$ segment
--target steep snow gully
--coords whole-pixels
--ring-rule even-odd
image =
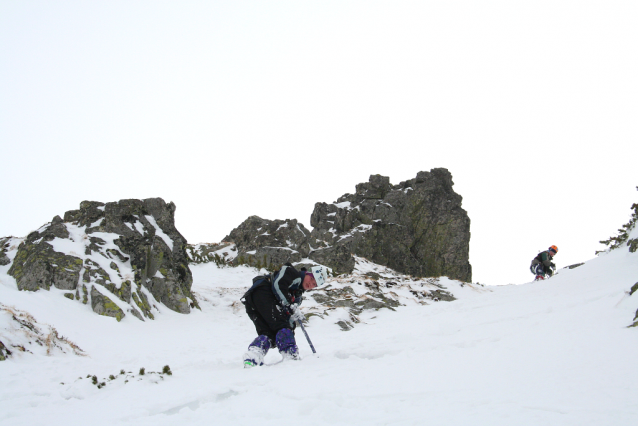
[[[202,308],[184,316],[161,306],[155,321],[142,322],[129,316],[120,321],[94,314],[83,305],[65,300],[61,290],[19,292],[5,265],[0,268],[0,341],[24,347],[0,364],[0,424],[5,425],[265,425],[390,425],[634,425],[638,423],[638,369],[634,366],[638,347],[638,328],[630,328],[638,307],[638,295],[628,293],[638,279],[638,255],[622,247],[599,256],[576,269],[564,269],[547,281],[496,287],[462,283],[441,278],[439,283],[458,299],[450,302],[428,300],[424,303],[406,292],[399,307],[363,310],[353,328],[346,331],[336,323],[351,317],[346,308],[336,308],[308,318],[307,329],[318,352],[314,356],[300,332],[296,334],[303,361],[282,361],[275,350],[266,355],[267,367],[243,369],[241,355],[254,336],[254,329],[237,300],[257,271],[248,267],[228,268],[209,263],[193,266],[194,288]],[[349,285],[358,293],[357,275],[350,283],[328,281],[334,287]],[[58,339],[46,343],[54,328]],[[313,304],[302,307],[309,313]]]

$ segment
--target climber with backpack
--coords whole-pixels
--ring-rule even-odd
[[[265,355],[271,347],[277,347],[284,359],[299,360],[300,358],[294,335],[295,323],[305,318],[298,309],[303,299],[303,293],[324,284],[327,278],[327,273],[325,268],[321,266],[313,266],[309,272],[304,267],[298,272],[290,263],[286,263],[277,273],[253,277],[253,285],[244,295],[241,300],[249,317],[254,324],[258,335],[249,346],[244,356],[244,368],[263,365]]]
[[[535,275],[535,281],[544,280],[547,274],[550,278],[554,274],[556,266],[552,261],[553,257],[559,251],[556,245],[551,245],[548,250],[541,252],[533,259],[530,267],[530,271]]]

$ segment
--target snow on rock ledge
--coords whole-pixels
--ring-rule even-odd
[[[460,292],[464,288],[479,292],[484,291],[481,285],[452,280],[446,277],[428,278],[420,278],[403,274],[381,265],[376,264],[358,256],[354,256],[355,266],[352,274],[329,278],[327,285],[308,293],[305,297],[309,301],[302,303],[302,311],[308,319],[313,316],[332,319],[344,331],[352,329],[357,323],[364,322],[373,312],[383,308],[394,310],[398,307],[412,304],[425,305],[441,301],[453,301],[457,298],[454,293]]]
[[[197,307],[197,302],[191,291],[192,277],[185,248],[187,242],[174,226],[175,205],[171,203],[166,204],[160,197],[142,200],[124,200],[108,203],[89,201],[81,202],[80,209],[66,212],[63,219],[57,216],[49,223],[29,234],[19,246],[13,258],[8,274],[14,277],[20,290],[36,291],[40,289],[48,290],[52,287],[68,291],[66,297],[91,306],[94,312],[121,320],[127,312],[142,320],[148,318],[153,319],[160,303],[177,312],[189,313],[191,308]]]

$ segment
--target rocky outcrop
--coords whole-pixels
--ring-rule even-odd
[[[332,204],[317,203],[311,217],[313,239],[322,241],[324,245],[334,251],[334,255],[322,256],[322,263],[333,268],[344,264],[343,251],[339,252],[334,247],[345,247],[349,252],[407,274],[423,277],[445,276],[467,282],[471,281],[471,267],[469,260],[470,219],[461,206],[462,197],[454,192],[452,177],[448,170],[439,168],[426,172],[419,172],[415,178],[392,186],[388,177],[373,174],[367,183],[357,184],[355,194],[345,194]],[[312,252],[309,257],[315,260],[325,249]]]
[[[236,246],[238,252],[234,264],[247,264],[252,266],[270,268],[277,268],[287,262],[299,262],[308,256],[311,250],[310,232],[295,219],[279,220],[268,220],[255,216],[251,216],[221,241],[228,243],[233,242]]]
[[[138,318],[153,318],[153,308],[157,311],[155,304],[162,303],[172,310],[182,313],[187,313],[198,304],[191,291],[192,277],[185,248],[188,243],[174,226],[175,205],[158,198],[141,200],[124,200],[108,203],[89,201],[82,202],[79,209],[66,212],[63,219],[58,215],[48,224],[30,234],[19,247],[8,273],[16,279],[19,289],[33,291],[55,287],[59,289],[75,291],[75,299],[88,305],[90,295],[90,305],[95,312],[121,320],[128,311]]]
[[[360,323],[371,317],[370,312],[383,309],[394,310],[399,306],[412,305],[428,305],[434,303],[457,300],[453,293],[466,286],[478,292],[484,291],[480,285],[451,280],[443,277],[431,278],[419,278],[399,273],[384,266],[375,264],[358,256],[354,256],[355,265],[352,274],[330,277],[325,285],[306,294],[302,307],[302,312],[306,318],[316,316],[335,323],[344,331],[350,330]]]
[[[309,258],[319,264],[328,266],[337,274],[351,273],[355,265],[355,260],[351,253],[351,248],[345,245],[336,245],[331,247],[323,248],[314,251],[309,254]]]
[[[59,289],[68,290],[76,289],[83,263],[83,259],[76,256],[55,251],[50,242],[56,239],[62,240],[68,239],[70,235],[60,216],[55,216],[51,223],[29,234],[26,239],[20,246],[9,272],[15,278],[20,290],[36,291],[40,289],[48,290],[52,285]]]
[[[271,221],[252,216],[231,232],[223,241],[235,243],[239,253],[234,262],[269,268],[288,262],[302,264],[318,263],[328,266],[336,274],[351,273],[355,264],[353,254],[403,273],[421,277],[434,277],[443,276],[467,282],[471,281],[471,267],[469,260],[470,219],[461,205],[462,197],[454,192],[452,177],[448,170],[439,168],[426,172],[419,172],[415,178],[392,186],[388,177],[373,174],[367,183],[357,184],[355,194],[345,194],[334,203],[316,203],[311,217],[312,233],[295,220]]]

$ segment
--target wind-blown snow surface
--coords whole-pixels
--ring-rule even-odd
[[[638,279],[638,253],[631,254],[624,248],[601,256],[574,270],[564,270],[548,281],[501,287],[456,286],[449,289],[460,300],[372,311],[352,331],[342,332],[333,320],[311,317],[307,330],[318,352],[314,356],[300,331],[296,336],[304,360],[278,363],[279,354],[271,351],[266,359],[270,366],[244,370],[240,357],[256,333],[237,300],[256,271],[239,268],[218,269],[214,264],[192,266],[195,281],[193,287],[200,297],[202,310],[183,316],[164,308],[154,321],[141,322],[128,316],[120,322],[88,312],[81,304],[63,299],[62,291],[19,292],[3,266],[0,270],[0,302],[29,312],[37,321],[50,324],[89,355],[22,353],[0,363],[0,424],[7,425],[283,425],[379,425],[383,424],[444,425],[638,425],[638,328],[628,328],[638,307],[638,296],[625,293]],[[86,376],[91,374],[107,385],[99,390]],[[168,363],[174,375],[148,374],[160,371]],[[139,376],[139,368],[146,367],[147,375]]]

